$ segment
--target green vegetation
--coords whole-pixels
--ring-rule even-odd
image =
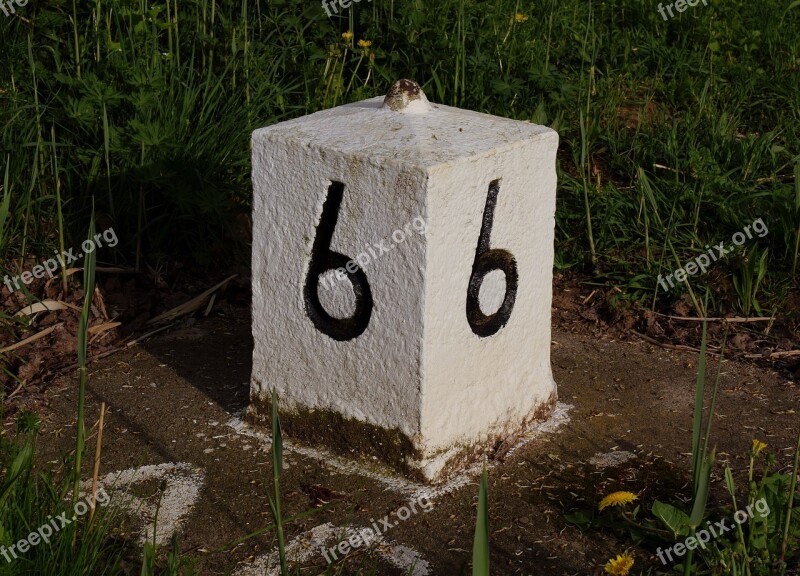
[[[72,488],[72,473],[58,475],[51,471],[40,473],[34,467],[33,462],[39,425],[38,417],[29,413],[20,415],[17,424],[17,438],[12,441],[2,438],[2,459],[3,479],[0,485],[0,543],[10,561],[0,557],[0,576],[10,576],[44,574],[78,575],[83,574],[120,574],[120,562],[123,551],[118,541],[108,537],[116,520],[113,508],[97,507],[91,521],[88,514],[56,531],[52,530],[47,542],[43,541],[21,553],[19,549],[9,550],[19,541],[41,527],[50,525],[62,512],[72,516],[69,494]]]
[[[68,518],[73,516],[73,509],[77,518],[64,526],[60,520],[55,524],[59,529],[49,529],[50,534],[39,532],[39,543],[22,552],[18,549],[7,551],[8,557],[0,561],[0,575],[43,574],[77,575],[91,573],[119,574],[123,549],[109,535],[116,518],[111,508],[96,507],[90,514],[78,514],[77,502],[86,506],[85,497],[79,502],[81,480],[85,480],[80,459],[86,449],[84,397],[86,379],[85,362],[86,339],[88,324],[84,319],[91,305],[91,290],[85,296],[78,348],[81,369],[78,408],[78,427],[75,452],[65,457],[60,474],[53,471],[40,472],[33,466],[40,423],[37,414],[23,413],[17,418],[17,437],[12,441],[0,436],[0,469],[2,476],[0,483],[0,546],[9,549],[41,527],[52,525],[51,519],[64,512]],[[94,264],[91,256],[87,261],[84,280],[89,287],[94,281]],[[94,496],[93,502],[102,503]],[[93,234],[93,222],[89,238]]]
[[[691,477],[692,495],[688,513],[680,506],[654,500],[651,507],[652,519],[643,514],[640,505],[629,513],[624,507],[639,499],[633,492],[622,491],[609,494],[599,504],[599,516],[592,511],[582,511],[568,515],[567,520],[580,526],[626,533],[637,545],[644,544],[653,549],[669,571],[673,567],[685,576],[704,574],[720,575],[761,576],[784,575],[800,554],[800,521],[796,508],[797,478],[800,462],[800,431],[798,435],[793,467],[789,473],[774,471],[775,455],[767,454],[760,480],[754,477],[755,465],[768,445],[754,438],[751,450],[745,502],[737,501],[737,492],[732,471],[726,464],[724,473],[725,485],[731,500],[731,506],[719,506],[709,510],[708,504],[715,449],[708,450],[723,358],[721,351],[713,390],[708,407],[704,409],[706,394],[705,380],[707,345],[707,331],[704,323],[697,379],[693,420]],[[633,565],[633,556],[628,552],[609,561],[610,566]],[[609,573],[628,574],[621,569]],[[693,541],[693,547],[685,546]],[[683,545],[682,552],[676,550]]]
[[[283,520],[281,512],[281,499],[280,480],[283,469],[283,447],[282,434],[278,410],[278,401],[277,392],[273,387],[272,394],[272,412],[271,416],[272,434],[272,444],[273,494],[269,496],[270,510],[275,524],[281,573],[284,576],[288,576]]]
[[[5,22],[0,44],[0,114],[4,184],[0,200],[0,262],[11,271],[23,257],[79,237],[95,201],[100,228],[112,223],[120,238],[116,259],[156,267],[174,258],[205,263],[230,258],[235,215],[249,210],[249,133],[256,127],[381,93],[400,76],[417,79],[433,101],[550,125],[560,132],[557,267],[579,269],[649,305],[663,295],[655,280],[761,217],[769,230],[692,280],[694,293],[710,288],[712,310],[768,313],[779,308],[796,285],[800,224],[800,35],[800,9],[786,0],[712,0],[665,22],[652,5],[628,0],[599,3],[545,0],[532,6],[509,0],[389,1],[354,4],[339,17],[328,18],[320,4],[289,0],[219,3],[213,0],[139,2],[58,0],[22,8]],[[686,290],[678,284],[668,299]]]
[[[85,293],[78,335],[78,361],[79,369],[76,445],[73,453],[65,455],[60,469],[40,471],[35,464],[36,447],[40,424],[38,416],[27,411],[18,415],[16,437],[10,440],[4,435],[0,436],[0,548],[3,554],[0,564],[0,576],[43,575],[70,575],[102,574],[108,576],[119,576],[132,573],[124,565],[123,559],[130,542],[114,537],[114,529],[123,521],[119,511],[109,504],[108,494],[100,498],[96,489],[97,467],[89,495],[81,496],[81,481],[92,477],[82,465],[82,458],[87,448],[85,421],[86,357],[89,313],[94,285],[95,263],[94,252],[85,259],[84,286],[90,287]],[[177,538],[173,536],[172,547],[166,556],[166,566],[157,570],[155,540],[145,543],[141,563],[141,576],[191,576],[190,562],[179,557]],[[26,538],[31,543],[22,551],[17,543]],[[88,238],[92,238],[95,230],[94,221],[91,217]],[[101,455],[97,446],[96,459]]]
[[[477,514],[473,547],[472,570],[474,576],[489,576],[490,572],[490,540],[488,508],[488,473],[485,464],[484,465],[480,481],[478,500]]]

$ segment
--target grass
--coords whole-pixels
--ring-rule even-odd
[[[40,425],[38,416],[25,412],[17,418],[17,437],[13,441],[0,436],[0,469],[3,473],[0,482],[0,546],[5,554],[0,566],[0,575],[43,574],[61,574],[74,575],[90,573],[121,574],[120,564],[124,548],[109,535],[118,518],[112,508],[94,507],[99,500],[93,488],[90,498],[93,507],[86,504],[87,497],[81,495],[80,488],[83,479],[82,456],[87,446],[84,406],[86,379],[86,340],[94,274],[94,263],[91,255],[87,260],[84,278],[85,286],[89,286],[84,299],[84,306],[79,333],[78,352],[80,365],[76,445],[74,453],[64,459],[61,470],[39,471],[35,465],[36,444]],[[39,542],[26,550],[11,547],[33,532],[38,532]],[[62,513],[74,520],[65,525],[60,521],[50,522]],[[98,443],[96,459],[100,458],[100,447]],[[91,238],[94,230],[92,222],[89,233]],[[83,514],[77,507],[82,504]],[[54,524],[59,529],[50,529]]]
[[[273,387],[272,394],[272,415],[271,419],[272,427],[272,449],[273,493],[269,498],[270,508],[275,525],[281,573],[284,576],[288,574],[285,545],[283,518],[281,511],[281,500],[280,481],[283,469],[283,450],[282,433],[278,411],[278,401],[277,392]]]
[[[762,217],[770,231],[692,280],[692,292],[711,292],[710,311],[745,313],[778,311],[797,288],[796,270],[800,243],[800,138],[800,37],[789,32],[800,26],[800,9],[787,1],[712,1],[665,22],[652,6],[628,0],[599,3],[547,0],[529,7],[516,1],[450,0],[433,4],[415,0],[360,3],[330,19],[320,5],[292,0],[219,3],[209,0],[122,3],[117,0],[69,3],[62,0],[21,9],[0,40],[0,115],[4,185],[0,201],[0,259],[4,271],[21,270],[24,258],[80,236],[95,202],[99,227],[113,224],[122,239],[113,258],[137,266],[159,266],[175,260],[206,264],[231,260],[236,215],[249,211],[249,133],[256,127],[381,93],[398,77],[415,77],[434,101],[549,125],[560,132],[557,266],[590,274],[597,282],[619,287],[629,299],[668,304],[687,290],[679,284],[664,295],[655,279]]]
[[[473,576],[489,576],[490,572],[490,539],[488,505],[488,473],[485,464],[484,465],[480,480],[478,500],[477,514],[474,537],[472,559],[472,566]]]

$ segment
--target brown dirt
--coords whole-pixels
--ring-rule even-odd
[[[697,353],[665,349],[570,317],[586,310],[565,310],[563,288],[557,288],[551,361],[561,401],[572,405],[569,423],[555,431],[538,436],[491,469],[489,482],[492,574],[586,575],[632,543],[610,532],[585,533],[564,521],[565,513],[594,507],[603,495],[618,488],[636,492],[646,510],[655,498],[674,502],[687,499],[691,415]],[[252,345],[248,310],[231,307],[91,365],[88,419],[95,421],[101,400],[108,404],[102,467],[104,472],[162,462],[188,462],[206,470],[206,482],[182,532],[182,550],[198,560],[201,574],[220,574],[275,548],[271,533],[253,538],[225,552],[208,553],[271,523],[267,495],[271,479],[270,452],[254,438],[237,434],[224,423],[247,407]],[[727,462],[740,478],[753,437],[766,441],[782,466],[788,465],[799,421],[800,389],[787,373],[736,361],[725,361],[714,427],[718,458],[713,499],[725,502],[719,464]],[[292,451],[286,454],[282,492],[286,517],[329,503],[314,514],[289,524],[287,540],[326,521],[340,527],[351,523],[365,525],[406,503],[406,495],[364,475],[333,469],[328,462]],[[469,573],[477,491],[475,477],[465,485],[435,498],[432,512],[413,515],[386,534],[392,540],[414,549],[431,565],[430,573],[445,576]],[[43,461],[52,461],[61,450],[69,450],[74,434],[75,379],[65,375],[48,389],[48,407],[41,443]],[[636,454],[636,459],[600,470],[588,462],[594,455],[624,450]],[[377,564],[378,574],[399,574],[397,570],[357,551],[348,556],[348,567]],[[660,566],[650,550],[636,547],[637,570]],[[306,562],[301,574],[320,574],[325,563],[319,553]]]

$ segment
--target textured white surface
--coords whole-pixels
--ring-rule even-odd
[[[97,484],[110,494],[112,503],[123,507],[144,521],[139,537],[139,542],[152,541],[154,529],[156,543],[161,546],[168,544],[174,532],[180,531],[187,517],[197,500],[204,483],[205,474],[200,468],[184,462],[170,462],[156,465],[150,465],[113,472],[99,479]],[[133,494],[136,487],[154,480],[165,482],[163,494],[158,497],[143,499]],[[89,491],[91,487],[91,480],[81,484],[83,489]],[[158,516],[156,524],[156,508]]]
[[[347,540],[355,534],[363,534],[364,528],[360,529],[352,526],[338,527],[326,522],[303,533],[292,540],[286,545],[286,558],[292,564],[300,564],[323,558],[322,552],[328,547]],[[404,571],[410,576],[429,576],[429,564],[414,550],[406,546],[386,541],[380,535],[376,540],[379,544],[375,550],[376,555]],[[259,557],[252,563],[241,568],[235,572],[233,576],[280,576],[280,565],[278,552],[274,551]]]
[[[600,470],[602,470],[608,467],[618,466],[636,458],[634,453],[627,451],[614,451],[606,453],[596,453],[588,462]]]
[[[272,386],[277,388],[283,408],[324,409],[408,435],[425,456],[415,464],[429,480],[438,480],[449,458],[466,447],[517,431],[524,421],[556,396],[549,361],[557,134],[545,127],[437,105],[429,111],[406,114],[384,109],[379,97],[257,130],[253,135],[254,227],[253,250],[253,332],[255,344],[251,393],[255,399],[268,400]],[[374,303],[369,323],[360,337],[338,342],[316,329],[306,312],[303,291],[317,229],[331,180],[344,183],[344,193],[330,248],[351,258],[422,216],[428,226],[425,236],[414,232],[364,267]],[[516,261],[519,288],[507,325],[491,336],[479,337],[471,330],[466,315],[466,298],[491,181],[500,180],[489,248],[508,250]],[[348,317],[356,305],[349,280],[339,280],[317,290],[323,307],[334,318]],[[480,309],[492,313],[504,299],[506,280],[502,273],[488,273],[480,289]]]

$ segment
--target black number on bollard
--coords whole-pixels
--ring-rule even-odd
[[[318,330],[338,341],[347,341],[360,336],[367,328],[373,307],[373,301],[370,288],[365,273],[356,263],[343,254],[329,250],[336,225],[344,191],[344,184],[332,181],[323,205],[322,213],[312,248],[311,259],[304,287],[304,297],[306,313]],[[330,316],[321,305],[318,294],[319,278],[323,273],[343,267],[354,290],[356,301],[355,311],[351,317],[340,319]],[[356,266],[355,272],[351,272],[347,267],[349,262],[351,267]]]
[[[467,319],[473,333],[481,337],[491,336],[500,330],[508,321],[514,305],[518,284],[518,274],[516,262],[512,254],[506,250],[489,248],[495,208],[499,191],[499,180],[490,182],[487,200],[483,216],[482,225],[467,291],[466,310]],[[500,270],[504,273],[506,286],[504,299],[500,308],[493,314],[488,316],[484,315],[479,306],[479,292],[485,276],[493,270]]]

